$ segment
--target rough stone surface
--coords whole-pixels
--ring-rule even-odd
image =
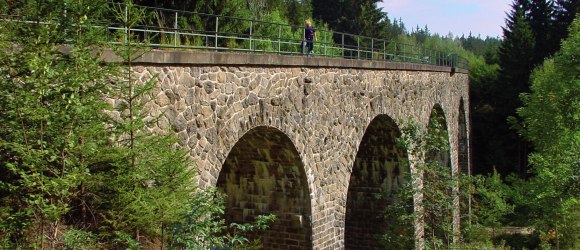
[[[137,79],[147,80],[153,74],[158,74],[158,88],[154,91],[155,99],[149,106],[152,115],[164,113],[164,117],[158,121],[156,131],[171,127],[182,139],[180,145],[189,151],[199,171],[198,183],[202,186],[216,186],[222,175],[227,176],[230,170],[222,171],[224,166],[231,169],[235,161],[228,158],[234,147],[246,133],[260,127],[267,127],[278,131],[289,139],[297,154],[294,159],[289,172],[273,170],[283,163],[258,158],[252,166],[267,165],[269,176],[257,181],[262,182],[284,176],[288,179],[275,179],[286,183],[271,186],[270,190],[300,184],[290,199],[297,203],[296,207],[310,206],[299,212],[287,211],[289,221],[302,221],[302,225],[297,238],[303,237],[310,242],[305,246],[287,234],[288,248],[345,249],[345,223],[349,185],[356,156],[368,126],[378,115],[386,115],[400,127],[399,121],[412,118],[426,128],[433,107],[439,104],[445,116],[451,145],[451,163],[454,174],[459,171],[460,163],[468,162],[465,148],[469,137],[468,114],[469,103],[467,74],[431,71],[382,70],[375,68],[364,69],[364,64],[357,68],[280,66],[236,65],[153,64],[148,63],[136,68]],[[241,185],[239,176],[258,176],[255,169],[247,169],[236,175],[238,179],[223,184],[226,190],[233,185]],[[309,193],[304,196],[296,193],[303,188]],[[295,176],[296,168],[303,168]],[[296,248],[288,247],[296,242]],[[303,236],[304,231],[311,235]]]

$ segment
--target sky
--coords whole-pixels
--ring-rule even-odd
[[[423,28],[427,25],[431,33],[437,33],[441,35],[446,35],[450,32],[455,36],[468,35],[470,30],[474,36],[481,35],[482,39],[487,36],[494,37],[502,37],[502,31],[501,27],[505,25],[506,12],[509,12],[512,0],[384,0],[377,5],[383,8],[383,11],[387,12],[390,20],[401,17],[407,29],[418,26]]]

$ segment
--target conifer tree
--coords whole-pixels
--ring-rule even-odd
[[[550,44],[553,41],[552,36],[556,34],[552,30],[553,26],[554,6],[553,1],[549,0],[532,0],[529,4],[529,14],[525,15],[528,22],[533,33],[535,42],[534,47],[534,56],[532,60],[532,65],[536,66],[543,62],[543,60],[551,55],[559,48],[559,44]]]
[[[552,39],[551,43],[557,47],[554,50],[558,49],[560,45],[560,41],[568,37],[569,27],[580,10],[580,1],[574,0],[557,0],[555,6],[555,10],[553,24],[554,28],[553,29],[554,33],[551,37]]]
[[[103,125],[107,118],[100,112],[107,107],[101,98],[109,93],[108,84],[111,68],[98,60],[104,40],[104,30],[95,27],[102,26],[106,1],[95,0],[87,1],[19,1],[9,2],[1,9],[8,20],[0,26],[0,200],[0,248],[31,248],[35,246],[58,248],[65,224],[70,222],[65,215],[78,204],[80,193],[79,187],[89,178],[89,165],[100,157],[99,148],[106,144],[106,132]]]
[[[148,104],[151,99],[150,93],[157,83],[155,75],[144,82],[138,82],[134,70],[134,61],[148,50],[133,42],[138,39],[131,30],[143,17],[143,12],[128,1],[123,5],[114,5],[114,13],[128,30],[119,34],[125,42],[114,50],[124,63],[119,67],[120,71],[114,78],[114,92],[108,97],[114,99],[114,109],[109,113],[112,119],[108,128],[112,134],[108,147],[99,149],[107,155],[91,168],[92,173],[89,190],[96,197],[90,201],[98,220],[102,221],[98,230],[105,239],[131,234],[135,241],[143,244],[158,239],[163,243],[166,231],[172,224],[177,223],[195,189],[193,169],[186,152],[176,147],[178,140],[174,131],[152,132],[153,127],[159,117],[151,116]],[[127,240],[125,244],[132,243]]]
[[[494,123],[493,140],[496,145],[502,151],[496,151],[496,158],[495,163],[499,171],[503,173],[508,173],[513,170],[505,169],[516,165],[516,172],[520,174],[524,174],[525,159],[527,154],[527,146],[523,140],[517,136],[515,132],[511,131],[506,119],[515,114],[515,109],[522,104],[516,100],[519,94],[528,90],[529,75],[533,67],[533,62],[535,54],[535,46],[534,35],[530,25],[526,18],[528,2],[524,1],[517,1],[512,5],[513,9],[506,20],[506,27],[503,29],[504,33],[504,38],[499,48],[498,54],[500,70],[499,73],[499,78],[493,93],[491,102],[493,106],[494,112],[491,118],[496,119]]]
[[[386,31],[386,13],[382,12],[382,9],[377,7],[378,0],[346,0],[342,1],[322,0],[312,1],[313,13],[313,17],[328,24],[331,29],[341,32],[356,34],[360,34],[371,37],[382,37]]]

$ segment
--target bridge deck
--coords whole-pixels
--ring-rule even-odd
[[[164,50],[151,50],[136,61],[138,64],[159,64],[182,65],[220,65],[243,66],[260,66],[283,67],[313,67],[362,69],[381,70],[424,71],[433,72],[439,72],[460,73],[467,74],[469,70],[458,68],[443,66],[403,62],[379,61],[336,58],[297,56],[270,54],[235,53],[229,52],[193,51]],[[107,51],[104,56],[106,61],[118,62],[121,60],[110,51]]]

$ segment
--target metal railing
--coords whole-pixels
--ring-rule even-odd
[[[134,5],[135,9],[143,12],[143,18],[135,25],[129,28],[122,23],[110,23],[107,28],[108,40],[114,44],[125,44],[129,38],[133,42],[156,48],[189,49],[195,49],[221,51],[236,51],[258,53],[272,53],[284,55],[301,55],[304,27],[293,26],[279,23],[235,17],[208,14]],[[316,29],[317,39],[314,43],[314,55],[318,57],[332,57],[352,59],[404,62],[452,67],[468,69],[468,61],[456,54],[388,40],[326,30]],[[117,12],[127,16],[132,9],[121,3],[111,3]]]

